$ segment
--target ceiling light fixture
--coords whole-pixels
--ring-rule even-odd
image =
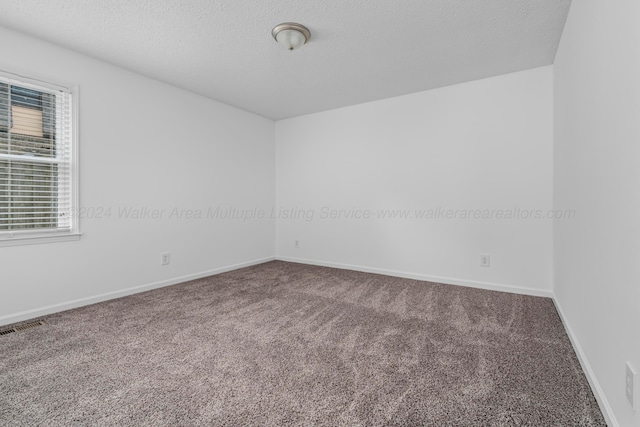
[[[282,46],[291,51],[296,49],[302,46],[308,42],[310,38],[310,31],[304,26],[298,23],[286,22],[287,23],[282,23],[273,28],[272,33],[275,40]]]

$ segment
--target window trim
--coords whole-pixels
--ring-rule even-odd
[[[47,81],[25,76],[0,69],[0,76],[10,80],[15,80],[17,85],[21,83],[51,90],[68,92],[71,96],[71,154],[70,158],[71,188],[71,207],[72,213],[78,210],[79,204],[79,175],[80,171],[79,164],[79,122],[78,118],[79,108],[79,89],[78,85],[68,86],[59,85]],[[74,215],[71,219],[71,230],[58,230],[50,229],[46,230],[28,231],[17,230],[13,232],[10,231],[0,235],[0,247],[28,245],[72,241],[79,240],[82,235],[80,231],[80,216]]]

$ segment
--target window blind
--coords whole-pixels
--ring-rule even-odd
[[[70,90],[53,88],[49,85],[39,85],[29,81],[0,76],[0,238],[17,238],[36,234],[73,232],[75,227],[73,187],[74,183],[73,171],[72,94]]]

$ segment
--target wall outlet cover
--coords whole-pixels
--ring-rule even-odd
[[[490,255],[481,255],[480,258],[480,266],[483,267],[490,267]]]
[[[170,263],[170,253],[166,252],[162,253],[161,254],[161,265],[169,265]]]
[[[628,400],[631,404],[633,409],[636,410],[638,409],[637,398],[637,394],[636,390],[638,381],[637,373],[630,363],[631,362],[626,362],[626,379],[625,383],[626,389],[626,395]]]

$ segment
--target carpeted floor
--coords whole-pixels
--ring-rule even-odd
[[[551,300],[547,299],[275,261],[240,270],[48,316],[44,326],[0,336],[0,425],[5,426],[242,426],[247,425],[408,426],[597,426],[606,425]]]

